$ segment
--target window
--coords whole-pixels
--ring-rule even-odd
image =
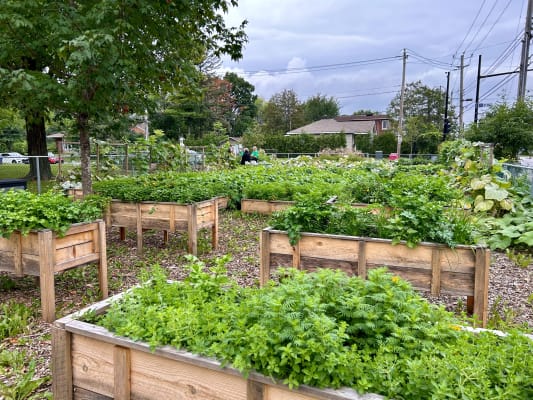
[[[389,120],[382,120],[381,123],[381,128],[382,130],[386,130],[390,129]]]

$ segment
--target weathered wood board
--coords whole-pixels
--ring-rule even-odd
[[[376,400],[384,398],[374,394],[360,395],[352,389],[330,390],[304,386],[292,391],[285,385],[277,383],[270,378],[257,373],[252,373],[246,378],[238,370],[228,367],[222,367],[218,361],[167,346],[151,351],[147,344],[116,336],[103,328],[76,320],[76,315],[81,315],[84,310],[70,316],[57,320],[52,329],[52,368],[53,376],[52,387],[54,400],[79,399],[131,399],[158,400],[191,399],[236,400],[326,400]],[[98,314],[104,313],[111,299],[89,307]]]
[[[107,283],[106,231],[104,221],[98,221],[87,223],[73,224],[63,237],[59,237],[51,230],[30,231],[27,235],[23,235],[19,232],[14,232],[7,238],[0,238],[0,271],[8,272],[17,276],[34,276],[39,278],[40,286],[43,319],[48,322],[55,320],[55,300],[54,275],[59,272],[93,263],[98,265],[99,286],[103,298],[107,297],[108,290]]]
[[[391,240],[374,238],[308,233],[303,233],[298,245],[291,246],[286,232],[265,228],[261,234],[260,251],[261,255],[260,270],[260,283],[264,286],[278,267],[293,267],[305,270],[313,270],[317,268],[329,268],[340,269],[351,275],[366,277],[367,270],[380,267],[387,266],[390,272],[410,282],[415,289],[427,291],[436,296],[443,294],[455,296],[467,296],[473,304],[470,311],[476,315],[484,326],[486,326],[488,310],[488,285],[490,261],[490,250],[483,246],[467,246],[459,245],[453,249],[443,245],[424,242],[419,244],[414,248],[409,248],[404,242],[394,245]]]
[[[137,203],[112,200],[106,212],[106,225],[120,228],[121,239],[125,239],[125,229],[135,230],[137,234],[137,253],[142,255],[143,247],[143,230],[152,230],[163,231],[166,241],[169,233],[180,232],[188,232],[188,249],[189,253],[196,255],[197,249],[198,231],[207,228],[211,229],[212,248],[216,249],[218,245],[218,213],[219,207],[218,198],[190,204],[181,204],[169,202],[141,202]]]

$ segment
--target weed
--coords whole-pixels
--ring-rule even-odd
[[[18,303],[13,300],[10,300],[0,306],[0,339],[2,339],[16,335],[25,331],[33,314],[32,309],[23,304]]]
[[[2,399],[9,400],[26,400],[51,399],[53,395],[49,392],[43,393],[36,393],[40,386],[49,381],[50,377],[35,378],[36,361],[32,359],[26,366],[26,357],[25,353],[16,351],[5,351],[0,352],[0,374],[4,375],[9,379],[5,382],[0,380],[0,392],[3,396]]]
[[[527,254],[523,252],[516,251],[508,248],[505,252],[506,252],[507,257],[515,264],[521,268],[527,268],[533,261],[533,257],[531,254]]]

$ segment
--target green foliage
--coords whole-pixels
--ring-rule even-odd
[[[494,154],[496,158],[507,158],[516,160],[521,152],[526,152],[533,149],[533,102],[529,101],[519,101],[510,106],[505,103],[500,103],[492,106],[483,119],[481,119],[477,125],[473,124],[470,129],[466,132],[465,136],[472,141],[480,141],[494,144]]]
[[[364,184],[359,185],[358,181],[346,187],[362,191],[357,201],[370,200],[381,203],[381,207],[374,205],[357,209],[349,205],[325,203],[326,197],[301,199],[297,205],[272,216],[271,225],[274,229],[287,231],[290,241],[293,245],[299,240],[301,232],[329,233],[343,235],[376,237],[392,239],[394,243],[404,240],[412,247],[422,241],[442,243],[454,248],[457,244],[474,244],[477,231],[474,220],[466,213],[449,206],[460,196],[460,192],[450,187],[448,178],[427,177],[419,174],[398,172],[385,186],[376,185],[376,192],[366,188]]]
[[[381,151],[385,154],[395,153],[397,149],[397,140],[395,135],[391,132],[386,132],[374,137],[372,145],[372,152]]]
[[[28,365],[25,365],[25,353],[16,351],[12,352],[5,350],[0,352],[0,374],[10,379],[7,383],[0,379],[0,392],[5,400],[29,400],[52,399],[51,392],[42,393],[36,392],[43,384],[49,381],[50,377],[35,378],[36,372],[36,364],[35,360],[31,360]]]
[[[31,317],[32,319],[33,314],[32,310],[23,304],[12,301],[8,301],[0,306],[0,340],[17,335],[25,331],[28,327]]]
[[[159,346],[169,345],[219,359],[223,365],[230,364],[246,374],[255,371],[282,381],[292,387],[307,385],[332,388],[351,387],[361,392],[377,393],[393,398],[425,399],[430,398],[500,398],[529,399],[533,394],[533,348],[529,339],[516,332],[502,337],[486,332],[474,333],[462,331],[451,314],[421,298],[407,282],[386,272],[384,268],[369,270],[367,280],[346,276],[343,272],[324,269],[311,273],[290,269],[280,270],[279,282],[260,288],[242,288],[227,278],[223,259],[217,259],[211,268],[191,256],[188,266],[189,276],[182,282],[168,282],[161,268],[155,267],[143,274],[143,284],[127,292],[102,315],[88,314],[81,318],[105,327],[116,334],[147,342],[154,349]]]
[[[332,97],[328,98],[324,95],[318,94],[307,99],[303,104],[304,112],[305,124],[308,124],[312,122],[327,118],[334,118],[338,116],[340,107],[338,101]]]
[[[265,135],[262,147],[278,153],[294,153],[313,154],[325,149],[332,149],[345,148],[346,144],[345,135],[341,133],[337,134],[317,135],[300,134],[298,135],[285,136],[284,134],[279,134]]]
[[[59,235],[63,235],[72,224],[93,221],[102,217],[107,201],[104,197],[96,196],[89,196],[81,201],[74,201],[60,193],[52,191],[39,195],[20,190],[11,190],[0,193],[0,237],[8,237],[14,231],[20,231],[24,236],[31,230],[51,229]]]

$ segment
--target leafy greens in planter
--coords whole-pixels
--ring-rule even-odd
[[[183,282],[168,282],[163,270],[157,267],[144,277],[144,284],[126,293],[101,316],[86,314],[83,319],[105,327],[116,334],[147,342],[153,347],[170,345],[214,358],[233,365],[245,374],[253,370],[283,381],[293,388],[305,383],[312,386],[337,388],[347,386],[362,392],[380,393],[393,398],[504,398],[527,399],[533,397],[533,348],[529,339],[514,333],[501,338],[489,333],[472,334],[461,330],[451,313],[430,304],[413,291],[408,283],[382,269],[370,270],[368,280],[347,276],[341,272],[327,269],[311,273],[288,269],[284,271],[278,283],[262,288],[242,288],[227,278],[223,259],[218,259],[208,271],[203,263],[191,257],[188,276]]]
[[[356,209],[349,205],[336,203],[328,204],[321,199],[309,199],[298,203],[294,206],[273,214],[269,225],[274,229],[287,231],[291,244],[295,245],[299,240],[302,232],[319,233],[392,239],[395,244],[404,239],[409,247],[414,247],[422,241],[441,243],[453,247],[459,244],[475,244],[476,229],[474,220],[464,212],[451,208],[446,209],[439,203],[423,197],[404,198],[401,208],[383,207],[376,205]]]
[[[60,236],[64,234],[72,224],[93,221],[102,217],[108,199],[97,196],[89,196],[81,201],[74,201],[60,193],[51,191],[39,195],[23,190],[11,190],[0,193],[0,237],[8,237],[13,231],[19,231],[24,235],[33,230],[51,229]]]

